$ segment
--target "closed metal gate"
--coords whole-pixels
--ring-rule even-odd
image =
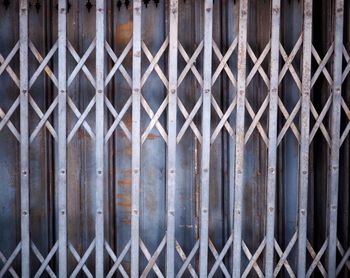
[[[0,10],[0,277],[266,277],[350,277],[350,189],[350,0],[299,1],[275,0],[201,0],[131,1],[3,0]]]

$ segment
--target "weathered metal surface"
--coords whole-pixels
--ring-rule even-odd
[[[210,1],[103,1],[35,1],[18,0],[0,2],[0,176],[0,277],[66,277],[70,276],[114,277],[350,277],[349,198],[350,86],[350,2],[345,0],[299,1]]]

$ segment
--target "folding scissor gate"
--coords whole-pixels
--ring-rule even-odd
[[[350,0],[215,0],[114,1],[110,0],[3,0],[0,7],[0,277],[300,277],[350,277],[350,135]]]

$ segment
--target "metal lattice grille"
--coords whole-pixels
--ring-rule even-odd
[[[3,1],[0,11],[0,94],[0,171],[2,178],[0,185],[0,277],[255,277],[348,277],[350,273],[349,199],[350,135],[350,4],[347,0],[319,1],[244,0],[236,1],[140,1],[42,1]]]

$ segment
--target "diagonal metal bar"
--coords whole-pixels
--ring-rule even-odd
[[[278,145],[280,144],[285,135],[290,127],[298,143],[300,143],[300,134],[294,122],[294,120],[301,107],[301,99],[299,99],[297,103],[290,114],[289,114],[280,98],[279,98],[278,102],[279,106],[280,109],[286,120],[286,121],[279,134],[277,139]]]
[[[163,101],[162,103],[154,115],[151,119],[151,121],[144,132],[143,133],[141,139],[141,144],[143,144],[146,140],[149,134],[155,125],[158,123],[160,124],[159,122],[159,118],[160,118],[162,114],[165,110],[168,105],[168,101],[169,97],[167,96]],[[168,136],[167,137],[168,139]],[[176,139],[176,136],[175,137]]]
[[[85,64],[83,64],[81,69],[90,83],[93,87],[94,88],[96,88],[96,82],[93,76]],[[81,62],[81,59],[79,55],[76,51],[71,43],[67,40],[67,47],[70,53],[74,59],[77,63]],[[72,84],[71,83],[67,83],[68,87]],[[91,43],[93,44],[95,40]],[[73,82],[73,79],[70,81]]]
[[[274,277],[277,277],[278,274],[284,265],[290,277],[294,278],[296,277],[292,269],[287,260],[288,256],[289,255],[297,240],[298,232],[296,231],[287,246],[284,252],[282,250],[279,245],[277,241],[275,239],[275,249],[280,258],[275,268],[274,273]]]
[[[132,38],[124,49],[122,53],[118,58],[106,40],[105,45],[105,47],[107,52],[115,64],[113,66],[111,70],[108,74],[105,80],[105,86],[107,86],[115,74],[118,69],[121,73],[127,82],[130,87],[132,87],[132,81],[130,76],[125,69],[122,64],[122,63],[132,48]]]
[[[12,49],[6,58],[2,58],[4,57],[0,54],[0,64],[1,62],[0,71],[0,76],[4,71],[4,70],[8,68],[10,63],[12,60],[14,56],[15,56],[19,49],[19,40]],[[12,70],[11,72],[13,72]]]
[[[30,82],[30,89],[40,73],[44,70],[49,77],[52,81],[54,85],[58,88],[58,81],[55,75],[49,66],[47,66],[48,61],[49,61],[56,50],[56,46],[54,45],[50,52],[45,59],[42,56],[33,43],[30,40],[29,44],[29,48],[35,57],[36,59],[40,64],[39,68],[37,70],[37,76],[33,75],[33,76]]]
[[[220,267],[226,278],[227,277],[231,277],[231,276],[229,272],[226,267],[222,261],[229,249],[232,245],[233,239],[233,234],[231,234],[231,235],[225,244],[224,247],[220,253],[219,255],[214,245],[210,239],[209,240],[209,247],[211,251],[214,256],[215,260],[215,262],[210,271],[208,275],[208,277],[213,277],[218,268]]]
[[[42,111],[38,105],[30,94],[28,94],[29,99],[29,103],[33,109],[39,117],[41,119],[45,118],[45,115]],[[57,134],[54,128],[50,122],[46,120],[47,121],[44,121],[46,127],[53,137],[53,138],[57,139]],[[48,113],[47,116],[49,115]]]
[[[37,57],[41,57],[37,60],[41,60],[40,65],[34,73],[29,82],[29,87],[30,89],[43,71],[45,68],[47,73],[47,71],[50,71],[50,69],[47,65],[50,60],[56,52],[58,48],[58,41],[56,41],[56,42],[48,53],[44,59],[42,59],[42,57],[39,53],[34,46],[34,45],[31,41],[30,44],[30,49],[32,49],[32,51]]]
[[[198,276],[195,271],[191,264],[191,262],[192,260],[199,248],[199,240],[197,240],[189,255],[186,257],[178,242],[176,240],[176,249],[181,258],[183,262],[183,264],[180,269],[176,276],[176,278],[180,278],[183,275],[187,268],[190,273],[192,277],[197,278]]]
[[[154,271],[157,276],[162,278],[164,277],[161,271],[157,265],[156,262],[157,257],[158,257],[160,252],[163,248],[165,244],[165,236],[162,241],[158,247],[154,255],[156,256],[154,257],[152,257],[145,245],[143,241],[140,238],[140,248],[148,261],[150,262],[148,264],[149,266],[150,264]],[[139,277],[147,277],[142,275]],[[151,261],[151,265],[150,263]]]
[[[158,64],[159,61],[162,56],[167,48],[169,43],[169,39],[167,36],[162,45],[154,57],[153,56],[149,50],[144,42],[142,42],[142,49],[146,56],[150,62],[149,66],[148,67],[142,77],[141,82],[141,87],[143,87],[147,80],[150,75],[153,71],[155,69],[158,75],[167,89],[168,89],[168,81],[166,77],[160,68]]]
[[[11,58],[10,57],[4,58],[0,53],[0,63],[2,63],[1,70],[2,68],[2,71],[6,69],[6,71],[14,82],[17,87],[19,88],[19,82],[20,82],[18,77],[14,71],[9,64],[10,60],[6,60],[7,58]],[[12,52],[9,54],[14,55],[16,54],[16,52]],[[0,76],[2,73],[1,71]],[[19,45],[19,42],[18,43]]]
[[[328,50],[324,58],[322,60],[320,57],[314,46],[312,46],[312,54],[316,61],[319,66],[318,67],[313,76],[312,75],[311,86],[313,87],[314,85],[321,73],[322,72],[329,84],[330,85],[334,84],[333,83],[332,77],[330,75],[326,67],[326,65],[331,57],[333,53],[334,49],[334,45],[332,42],[332,44]]]
[[[67,82],[68,86],[70,86],[79,72],[84,66],[87,60],[95,48],[96,46],[96,39],[94,39],[84,54],[79,60],[79,61],[77,60],[78,63],[70,75]]]
[[[343,72],[342,78],[342,82],[344,82],[348,75],[350,71],[350,56],[345,47],[344,45],[343,47],[343,55],[347,64],[345,67],[344,71]]]
[[[271,39],[267,44],[262,52],[259,57],[258,59],[255,54],[249,45],[248,43],[247,46],[247,52],[251,59],[254,64],[253,68],[252,68],[247,77],[247,82],[246,86],[248,87],[248,86],[253,79],[256,74],[257,70],[258,71],[268,89],[270,86],[270,82],[269,78],[265,72],[261,65],[262,63],[265,59],[271,48]]]
[[[337,246],[338,250],[342,257],[342,258],[340,262],[337,267],[337,277],[344,266],[345,264],[347,267],[349,271],[350,269],[350,246],[348,249],[346,253],[345,252],[345,251],[341,245],[339,241],[338,239],[337,242]]]
[[[346,127],[343,132],[340,139],[340,147],[343,144],[348,135],[350,131],[350,110],[343,98],[342,97],[341,104],[341,105],[346,115],[348,121],[349,121],[346,126]]]
[[[114,263],[112,267],[108,273],[106,277],[107,278],[111,278],[117,270],[118,268],[124,278],[129,277],[121,263],[126,255],[130,249],[131,243],[130,239],[129,241],[124,248],[120,254],[118,258],[116,256],[111,248],[107,242],[105,243],[106,247],[106,249],[108,253],[112,259]]]
[[[13,276],[12,277],[16,278],[20,278],[19,277],[13,268],[13,267],[10,266],[8,269],[9,273]],[[4,263],[2,264],[6,264],[7,260],[7,259],[0,250],[0,260]]]
[[[220,75],[223,70],[224,70],[229,78],[229,79],[234,87],[236,87],[237,82],[230,68],[227,63],[231,56],[232,56],[233,52],[236,48],[238,43],[237,36],[231,44],[225,55],[223,56],[218,46],[217,45],[213,39],[213,50],[220,62],[212,77],[212,85],[215,85],[214,84]]]
[[[15,274],[12,270],[11,272],[11,265],[21,250],[22,245],[23,244],[19,243],[13,252],[7,260],[4,258],[5,264],[3,266],[0,270],[0,277],[3,277],[8,270],[12,273]]]
[[[158,268],[154,266],[156,266],[156,261],[163,249],[166,243],[168,237],[164,236],[163,239],[157,248],[152,257],[148,258],[148,263],[146,267],[140,277],[142,278],[146,278],[151,269],[154,268],[155,273],[159,276],[157,277],[162,277],[164,276],[160,273],[156,273],[158,272]],[[144,254],[146,255],[146,254],[148,251]]]
[[[279,82],[280,84],[288,70],[290,72],[300,92],[301,90],[301,82],[299,77],[298,76],[292,63],[296,55],[299,51],[301,47],[303,40],[303,34],[300,34],[300,35],[292,51],[289,56],[287,54],[285,50],[282,45],[281,43],[280,45],[280,49],[281,55],[285,63],[281,70],[279,77]]]
[[[58,104],[58,97],[56,97],[48,109],[42,117],[39,122],[30,136],[30,143],[32,143],[40,131],[41,129],[48,120],[48,119],[51,115],[53,111],[56,107]],[[52,134],[54,139],[57,140],[57,134],[54,130]]]
[[[112,59],[115,64],[114,65],[109,73],[106,78],[105,83],[106,87],[113,77],[116,71],[119,69],[119,70],[125,79],[131,89],[132,87],[132,81],[130,76],[122,64],[125,58],[128,54],[131,49],[133,44],[132,40],[132,38],[124,49],[122,53],[119,57],[119,59],[112,49],[108,42],[105,42],[105,47],[107,52]]]
[[[306,277],[310,277],[317,265],[323,277],[327,277],[327,273],[322,264],[320,261],[327,248],[328,244],[328,240],[326,240],[317,254],[316,254],[309,241],[307,241],[307,248],[313,260],[306,274]]]
[[[67,139],[67,143],[69,144],[78,130],[86,120],[87,117],[90,112],[96,103],[96,97],[93,97],[84,111],[78,119],[71,131],[68,135]],[[93,136],[92,138],[94,138]]]
[[[80,119],[82,115],[81,113],[76,106],[71,98],[67,94],[67,103],[73,112],[75,116],[79,119]],[[83,121],[82,125],[93,140],[95,137],[95,135],[87,121]]]
[[[49,265],[48,265],[51,259],[57,250],[58,248],[58,240],[50,251],[46,258],[43,257],[39,250],[36,246],[32,240],[31,244],[31,247],[34,253],[39,260],[41,264],[40,268],[39,268],[34,277],[36,278],[41,277],[42,273],[46,270],[50,277],[56,277],[55,273],[54,272]]]
[[[266,237],[265,237],[254,254],[253,256],[243,240],[242,245],[243,250],[249,261],[249,262],[242,275],[242,277],[247,277],[253,267],[259,277],[264,277],[264,275],[261,270],[257,262],[257,260],[261,254],[264,249],[266,245]]]
[[[213,143],[219,134],[224,125],[226,126],[227,121],[228,123],[229,118],[232,114],[233,111],[236,106],[237,102],[237,100],[236,95],[224,114],[220,116],[220,121],[219,123],[212,134],[211,139],[211,144]],[[235,131],[231,128],[230,127],[229,135],[233,138],[235,134]]]
[[[186,65],[179,76],[178,81],[178,86],[180,86],[180,85],[185,78],[188,72],[191,70],[200,85],[202,86],[203,81],[200,74],[199,73],[194,64],[195,64],[196,60],[203,49],[204,45],[204,44],[203,40],[202,40],[191,57],[191,59],[188,55],[184,48],[180,42],[178,44],[179,52],[187,64]]]
[[[0,116],[2,119],[0,123],[0,131],[2,130],[5,125],[7,125],[7,126],[19,142],[20,140],[20,136],[19,132],[12,122],[11,123],[10,119],[15,110],[19,107],[20,101],[20,97],[17,97],[17,98],[10,108],[6,114],[0,107]]]
[[[107,143],[110,138],[115,130],[119,124],[120,126],[124,132],[127,138],[131,141],[131,134],[129,130],[125,124],[122,120],[123,117],[127,111],[131,106],[132,102],[132,98],[130,96],[127,101],[124,105],[122,109],[119,113],[119,115],[117,112],[110,101],[109,100],[107,96],[105,98],[105,102],[107,107],[113,116],[115,118],[113,123],[107,132],[105,138],[105,143]]]
[[[88,258],[92,252],[95,246],[96,240],[95,238],[91,243],[82,258],[79,255],[71,243],[69,241],[68,247],[71,253],[78,263],[78,264],[75,268],[70,276],[70,278],[76,277],[82,269],[87,276],[87,277],[92,278],[93,278],[93,276],[85,264]]]

